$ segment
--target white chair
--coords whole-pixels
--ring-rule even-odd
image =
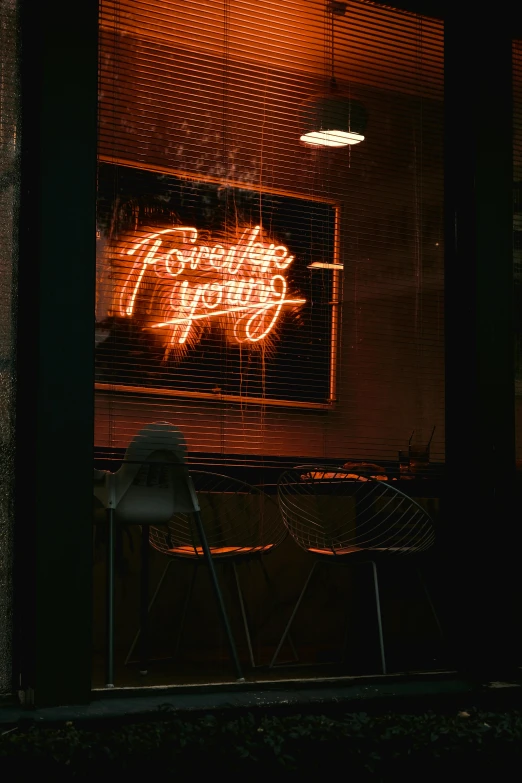
[[[134,438],[126,450],[121,467],[115,472],[95,471],[94,480],[95,515],[99,515],[100,508],[105,510],[108,530],[107,575],[107,687],[113,687],[114,669],[114,524],[142,526],[142,599],[141,603],[142,671],[146,671],[146,656],[145,647],[148,610],[148,544],[150,527],[166,525],[175,514],[189,514],[193,516],[202,551],[208,565],[212,584],[238,679],[243,679],[236,648],[201,518],[199,504],[186,463],[186,445],[182,433],[170,423],[160,422],[147,425]]]

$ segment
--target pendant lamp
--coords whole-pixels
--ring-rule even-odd
[[[302,133],[300,137],[300,142],[309,147],[343,147],[356,144],[364,140],[364,135],[367,119],[367,113],[363,104],[345,95],[339,90],[335,76],[335,17],[345,15],[347,3],[336,0],[326,0],[327,28],[330,32],[330,44],[331,56],[329,81],[326,89],[322,95],[311,98],[302,105],[301,112]]]

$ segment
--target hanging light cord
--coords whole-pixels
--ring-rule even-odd
[[[331,6],[332,10],[331,11],[331,78],[330,80],[332,88],[337,86],[335,76],[335,17],[332,4]]]
[[[346,13],[347,3],[340,0],[326,0],[326,10],[330,15],[330,26],[331,48],[331,65],[330,84],[332,88],[338,87],[335,75],[335,16],[342,16]]]

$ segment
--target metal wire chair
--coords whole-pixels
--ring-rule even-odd
[[[196,470],[189,473],[200,505],[200,516],[214,563],[229,564],[233,571],[251,666],[256,667],[247,613],[237,567],[239,563],[262,558],[281,544],[288,532],[283,524],[277,502],[259,488],[237,479],[217,473]],[[189,606],[192,598],[199,565],[206,563],[191,514],[175,513],[165,526],[150,526],[149,543],[155,549],[169,558],[149,605],[150,611],[163,585],[170,567],[176,559],[191,560],[194,564],[189,589],[185,599],[173,659],[178,654]],[[127,655],[126,663],[129,661],[139,637],[139,630]],[[263,571],[268,582],[267,572]]]
[[[317,566],[321,563],[332,563],[344,565],[365,562],[372,564],[382,669],[386,674],[386,667],[376,560],[385,555],[417,555],[426,551],[433,545],[435,538],[433,523],[429,515],[418,503],[392,484],[346,470],[321,466],[299,466],[281,475],[278,485],[278,500],[284,523],[291,536],[302,549],[314,555],[315,559],[269,667],[274,666]],[[440,631],[440,625],[424,582],[418,571],[422,585]]]

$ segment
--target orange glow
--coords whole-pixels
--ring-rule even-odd
[[[280,325],[287,312],[301,308],[307,301],[295,287],[290,288],[285,272],[296,259],[264,229],[255,224],[236,224],[230,231],[212,233],[186,225],[165,227],[155,224],[119,232],[113,241],[109,240],[102,251],[98,284],[99,305],[97,311],[97,321],[114,318],[132,319],[132,334],[141,329],[150,336],[146,343],[163,353],[163,360],[182,360],[213,327],[219,329],[230,343],[261,351],[269,358],[275,351]],[[342,264],[340,260],[340,206],[335,198],[315,193],[302,193],[286,187],[270,187],[270,194],[330,205],[335,215],[334,244],[331,271],[331,313],[329,391],[324,403],[254,395],[226,393],[217,385],[210,391],[173,388],[144,379],[143,386],[135,382],[96,382],[95,389],[100,392],[145,395],[198,400],[213,400],[254,405],[321,410],[328,410],[335,406],[339,342],[340,304],[342,300]],[[252,238],[252,232],[256,232],[250,250],[261,244],[269,261],[273,251],[278,257],[278,268],[268,267],[268,273],[259,265],[253,267],[248,255],[238,273],[229,274],[224,264],[216,270],[216,256],[221,256],[221,247],[225,250],[224,263],[234,256],[234,271],[242,253]],[[145,170],[163,175],[223,186],[222,177],[196,173],[168,166],[148,163]],[[131,159],[100,154],[100,162],[142,171],[143,165]],[[183,293],[187,297],[186,305],[192,305],[198,287],[208,285],[197,294],[196,308],[189,320],[190,308],[183,312],[176,305]],[[194,252],[195,269],[191,263],[185,263],[181,272],[176,250],[180,250],[183,261]],[[265,185],[249,183],[248,190],[262,194],[267,193]],[[245,182],[227,178],[227,187],[244,188]],[[257,284],[249,302],[245,302],[250,292],[250,277]],[[274,280],[275,295],[271,281],[277,272],[283,280]],[[209,253],[213,250],[213,263],[211,268]],[[185,342],[179,341],[186,331]]]
[[[355,546],[350,546],[346,547],[342,547],[333,549],[328,549],[308,548],[308,551],[315,554],[324,555],[338,555],[338,556],[352,553],[364,551],[362,548]]]
[[[244,305],[223,310],[209,312],[196,315],[191,315],[185,318],[172,319],[166,322],[153,325],[151,328],[160,328],[174,324],[189,323],[198,320],[226,315],[231,313],[252,310],[256,310],[257,314],[262,310],[277,309],[267,329],[259,335],[254,337],[247,327],[248,339],[252,342],[256,342],[266,336],[272,327],[279,314],[281,308],[283,304],[301,304],[307,301],[304,299],[284,299],[280,298],[279,300],[266,302],[261,309],[258,305]],[[253,318],[248,319],[248,326],[250,326]]]
[[[301,480],[306,480],[310,479],[317,480],[346,480],[344,479],[356,480],[365,482],[369,479],[357,473],[341,473],[338,471],[327,472],[323,471],[311,471],[308,473],[301,475]]]
[[[305,303],[306,299],[287,296],[287,282],[283,273],[295,259],[286,247],[264,239],[261,225],[241,229],[232,241],[227,237],[217,242],[202,238],[195,227],[179,226],[145,234],[137,243],[135,234],[128,250],[123,239],[120,253],[126,271],[118,302],[119,314],[123,317],[133,317],[146,297],[145,311],[150,314],[144,329],[165,329],[166,357],[172,351],[179,353],[199,340],[204,326],[213,320],[217,321],[231,340],[241,344],[255,344],[261,342],[275,329],[284,307],[297,307]]]
[[[220,388],[212,392],[206,392],[154,387],[96,382],[94,387],[100,391],[111,393],[117,392],[129,394],[135,394],[145,395],[158,394],[163,397],[214,400],[218,399],[222,401],[233,402],[244,402],[248,404],[292,408],[302,408],[320,410],[327,410],[331,408],[331,402],[321,403],[316,403],[266,397],[244,396],[223,393]]]
[[[273,546],[273,544],[268,544],[256,546],[226,546],[220,547],[210,546],[210,550],[211,554],[216,556],[229,554],[233,553],[238,554],[249,554],[269,551]],[[202,547],[189,545],[181,545],[169,548],[168,552],[173,555],[188,556],[203,556],[204,554]]]
[[[367,477],[358,473],[353,473],[351,472],[347,473],[336,471],[329,472],[321,471],[311,471],[308,473],[301,475],[302,480],[314,479],[315,480],[355,480],[363,482],[366,482],[371,479],[381,481],[388,481],[388,476],[384,474],[377,474]]]

